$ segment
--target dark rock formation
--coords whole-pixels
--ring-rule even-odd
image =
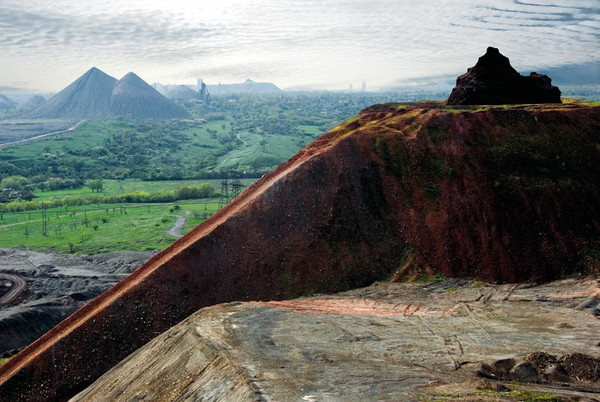
[[[581,353],[568,354],[558,357],[547,352],[537,351],[529,354],[521,359],[506,359],[497,361],[491,364],[483,363],[477,371],[478,375],[489,379],[542,383],[600,383],[600,358]]]
[[[110,112],[115,116],[121,116],[127,119],[142,120],[157,120],[175,118],[187,118],[191,117],[187,112],[162,95],[133,72],[130,72],[115,84],[110,101]]]
[[[486,54],[480,57],[476,65],[468,69],[466,74],[457,77],[457,83],[448,100],[449,105],[477,105],[520,104],[561,103],[560,90],[556,87],[551,85],[551,79],[547,76],[533,72],[528,76],[521,76],[510,64],[509,59],[501,54],[496,48],[488,47]]]
[[[72,396],[142,345],[202,307],[229,301],[286,299],[307,294],[332,292],[368,285],[374,281],[387,279],[409,262],[425,265],[447,276],[509,282],[548,280],[598,265],[596,254],[600,240],[600,146],[600,107],[573,104],[567,105],[493,108],[446,111],[442,104],[418,105],[377,105],[326,133],[171,246],[145,263],[126,279],[93,300],[0,368],[0,400],[36,399],[45,400]]]

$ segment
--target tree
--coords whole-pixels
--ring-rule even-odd
[[[87,186],[94,192],[94,191],[99,192],[104,190],[104,184],[102,180],[100,179],[96,179],[98,180],[90,180],[87,182]]]

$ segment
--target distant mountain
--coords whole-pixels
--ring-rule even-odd
[[[214,95],[221,95],[235,93],[267,94],[279,93],[282,90],[274,84],[269,82],[256,82],[249,79],[242,83],[226,84],[208,85],[208,90]]]
[[[64,89],[34,110],[26,114],[27,117],[50,118],[101,118],[110,116],[110,100],[112,91],[117,80],[98,69],[93,67]]]
[[[46,102],[46,98],[44,96],[38,95],[34,95],[20,108],[23,110],[32,110],[40,106]]]
[[[67,87],[32,111],[24,113],[23,116],[37,118],[74,118],[78,119],[93,118],[110,118],[123,117],[128,119],[153,120],[176,118],[189,118],[189,114],[163,96],[134,73],[129,73],[119,81],[98,69],[93,67]]]
[[[170,99],[185,100],[198,99],[200,94],[199,93],[184,85],[178,85],[167,93],[166,97]]]
[[[169,100],[152,87],[133,72],[130,72],[115,84],[110,101],[110,111],[113,116],[121,116],[127,119],[144,120],[156,120],[176,118],[187,118],[191,117],[186,111]]]
[[[0,94],[0,110],[7,110],[15,108],[17,105],[17,103],[6,96],[2,94]]]

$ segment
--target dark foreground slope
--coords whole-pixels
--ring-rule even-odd
[[[600,228],[598,146],[600,131],[600,108],[577,105],[505,107],[467,110],[434,105],[383,105],[372,107],[326,134],[257,183],[199,227],[150,260],[123,281],[72,315],[0,369],[0,400],[52,400],[72,396],[139,347],[201,307],[233,300],[269,300],[354,288],[393,276],[415,264],[447,275],[509,282],[555,278],[596,263],[590,255],[597,255]]]

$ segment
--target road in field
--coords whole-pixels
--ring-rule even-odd
[[[184,216],[177,216],[177,218],[174,224],[166,233],[172,236],[178,237],[178,238],[183,236],[182,231],[183,228],[187,220]]]
[[[7,292],[4,295],[0,296],[0,305],[7,304],[11,302],[18,296],[19,296],[26,286],[26,281],[18,276],[8,274],[0,273],[0,282],[8,282],[11,284],[2,288],[8,288]]]
[[[71,131],[76,129],[82,124],[88,120],[82,120],[73,126],[65,130],[55,131],[43,134],[28,138],[9,142],[0,144],[0,149],[13,145],[17,145],[39,139],[58,134]]]

